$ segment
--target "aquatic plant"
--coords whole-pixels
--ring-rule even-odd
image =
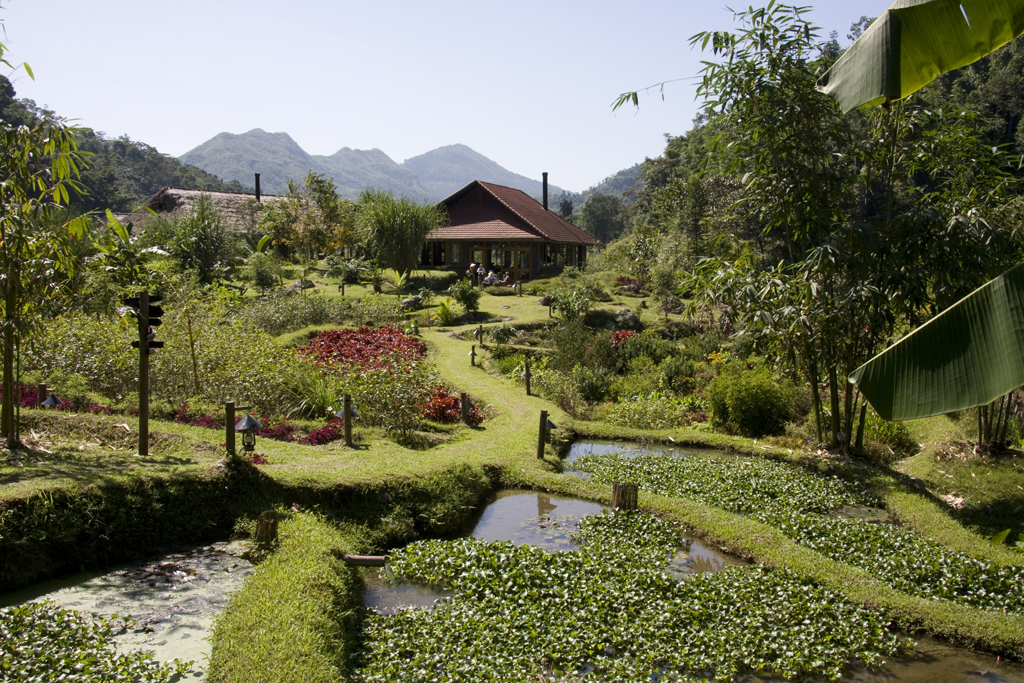
[[[832,559],[864,569],[896,589],[914,595],[957,602],[985,609],[1018,612],[1024,610],[1024,596],[1018,587],[1024,584],[1024,566],[999,566],[946,549],[909,528],[826,515],[849,505],[881,505],[874,495],[852,482],[813,473],[794,466],[759,459],[694,455],[678,458],[655,454],[640,454],[632,457],[624,454],[596,455],[581,455],[573,467],[591,473],[594,479],[606,484],[618,479],[636,482],[645,491],[673,497],[686,497],[734,512],[748,515],[779,530],[795,542],[815,550]]]
[[[882,617],[817,586],[803,583],[789,574],[757,567],[695,576],[680,582],[665,572],[667,557],[684,543],[681,525],[639,513],[609,513],[582,519],[577,540],[583,544],[578,552],[551,553],[532,546],[473,540],[417,542],[393,553],[389,562],[398,577],[451,589],[455,594],[430,611],[412,609],[390,617],[374,613],[367,616],[357,681],[496,681],[531,680],[539,674],[562,677],[593,667],[597,681],[644,681],[658,673],[661,680],[730,679],[745,673],[762,673],[789,678],[808,676],[836,679],[851,662],[873,665],[911,645],[907,640],[888,632]]]
[[[131,627],[133,620],[84,615],[73,610],[61,609],[53,601],[0,609],[0,680],[42,681],[73,680],[113,681],[128,680],[140,683],[165,683],[179,679],[192,670],[192,662],[161,664],[142,651],[118,654],[113,639],[114,632]]]

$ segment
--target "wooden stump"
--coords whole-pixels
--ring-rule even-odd
[[[612,491],[612,507],[624,511],[632,511],[638,509],[638,484],[622,483],[614,480]]]
[[[255,539],[256,546],[265,549],[277,541],[278,520],[277,515],[275,510],[269,510],[260,514],[257,520],[258,524]]]

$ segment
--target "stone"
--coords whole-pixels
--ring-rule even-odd
[[[419,309],[422,303],[422,297],[413,295],[415,296],[402,299],[400,303],[403,309],[408,310],[415,310]]]
[[[626,308],[622,308],[614,315],[615,324],[618,329],[624,329],[635,330],[639,328],[641,323],[638,317],[633,312]]]

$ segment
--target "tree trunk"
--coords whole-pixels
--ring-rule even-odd
[[[18,447],[15,410],[16,398],[14,371],[15,323],[17,310],[17,292],[20,275],[17,262],[12,260],[8,268],[5,295],[5,311],[3,331],[3,383],[2,406],[0,406],[0,426],[7,448],[14,449]]]
[[[839,396],[837,382],[837,370],[835,366],[831,366],[829,370],[830,398],[831,410],[831,427],[832,431],[831,444],[833,447],[839,444],[840,420],[840,409]]]

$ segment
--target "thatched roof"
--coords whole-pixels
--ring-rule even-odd
[[[123,217],[117,216],[122,222],[131,222],[137,226],[141,226],[154,217],[147,209],[169,218],[182,216],[189,212],[203,194],[207,195],[215,208],[220,213],[226,227],[234,233],[244,233],[243,208],[248,201],[256,199],[253,194],[211,192],[165,187],[148,200],[143,207]],[[281,201],[285,197],[273,195],[262,195],[260,203],[269,204]]]

